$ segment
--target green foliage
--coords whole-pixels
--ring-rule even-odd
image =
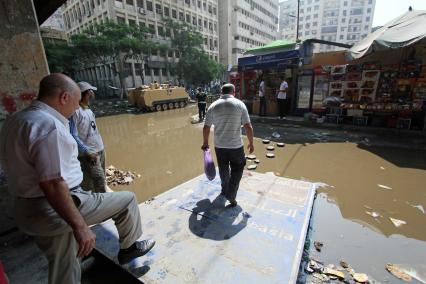
[[[166,23],[169,28],[173,31],[172,46],[179,54],[179,62],[173,66],[172,73],[175,73],[179,79],[183,79],[190,84],[202,84],[207,83],[219,77],[224,70],[224,66],[209,58],[208,54],[202,49],[203,39],[202,35],[191,26],[185,23],[178,23],[171,20],[167,20]]]
[[[49,66],[50,72],[59,72],[63,73],[72,74],[73,72],[73,52],[66,42],[56,42],[44,41],[44,47],[47,59]]]

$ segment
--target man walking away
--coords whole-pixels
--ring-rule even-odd
[[[279,113],[279,118],[281,119],[285,119],[286,108],[287,100],[287,94],[288,84],[285,80],[285,77],[283,76],[280,77],[281,81],[280,88],[278,93],[277,98]]]
[[[103,193],[86,192],[79,187],[83,177],[77,155],[78,155],[77,144],[70,133],[68,120],[78,108],[81,97],[80,89],[73,80],[62,74],[50,74],[42,79],[37,100],[33,101],[29,107],[11,116],[4,122],[0,137],[0,159],[9,183],[8,189],[14,198],[14,217],[19,228],[26,233],[33,236],[38,246],[46,255],[49,266],[49,284],[76,284],[81,282],[81,259],[89,254],[95,246],[96,236],[88,226],[113,218],[118,231],[120,247],[117,260],[123,264],[150,251],[155,244],[153,240],[137,241],[142,234],[142,226],[137,202],[134,194],[126,191]]]
[[[84,190],[91,190],[95,192],[106,192],[105,163],[105,158],[104,145],[95,120],[95,116],[93,112],[89,107],[91,99],[95,97],[94,91],[98,89],[86,82],[79,82],[78,85],[81,91],[81,97],[80,106],[76,111],[70,120],[70,131],[78,145],[79,155],[78,159],[80,160],[81,166],[83,173],[83,181],[81,185]]]
[[[261,78],[260,76],[259,94],[260,101],[259,112],[259,116],[265,116],[266,114],[266,105],[265,88],[265,83],[262,76]]]
[[[205,92],[203,92],[201,87],[200,86],[197,90],[196,98],[198,102],[199,118],[199,120],[200,122],[204,120],[206,111],[206,102],[207,96]]]
[[[201,148],[204,150],[209,148],[208,141],[211,126],[214,125],[214,142],[222,188],[220,195],[224,197],[229,201],[231,206],[237,206],[236,197],[240,182],[246,162],[241,132],[241,124],[245,128],[247,136],[249,142],[247,147],[250,153],[254,152],[253,139],[253,130],[248,113],[247,109],[244,103],[234,97],[235,88],[233,84],[223,84],[221,97],[212,104],[207,111],[205,123],[203,130],[203,144]]]

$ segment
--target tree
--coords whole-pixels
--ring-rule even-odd
[[[146,28],[107,21],[101,24],[96,24],[90,27],[81,34],[75,35],[71,37],[71,43],[75,52],[76,57],[81,64],[85,66],[89,65],[94,66],[98,64],[105,64],[113,62],[113,70],[119,77],[120,84],[122,91],[120,97],[127,93],[124,81],[124,65],[126,60],[131,58],[143,61],[146,54],[150,54],[152,50],[167,49],[168,47],[154,42],[150,39]]]
[[[192,27],[185,23],[178,23],[170,20],[166,20],[167,26],[173,31],[172,42],[172,48],[178,52],[180,61],[173,66],[173,70],[180,80],[184,79],[188,84],[205,84],[219,77],[224,70],[224,66],[209,58],[208,54],[202,49],[203,39],[202,35]]]
[[[67,42],[52,42],[43,40],[45,52],[49,66],[50,72],[56,72],[65,73],[70,75],[74,73],[73,62],[73,50],[68,46]]]

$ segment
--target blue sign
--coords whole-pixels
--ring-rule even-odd
[[[300,54],[299,50],[290,50],[292,51],[287,51],[268,54],[245,57],[238,59],[238,71],[245,70],[259,69],[274,68],[284,68],[287,66],[294,66],[299,64]]]

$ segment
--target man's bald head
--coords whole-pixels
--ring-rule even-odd
[[[74,91],[79,89],[78,85],[70,78],[64,74],[58,73],[53,73],[46,76],[41,80],[39,90],[38,99],[42,99],[41,100],[58,95],[64,92],[72,93]]]

